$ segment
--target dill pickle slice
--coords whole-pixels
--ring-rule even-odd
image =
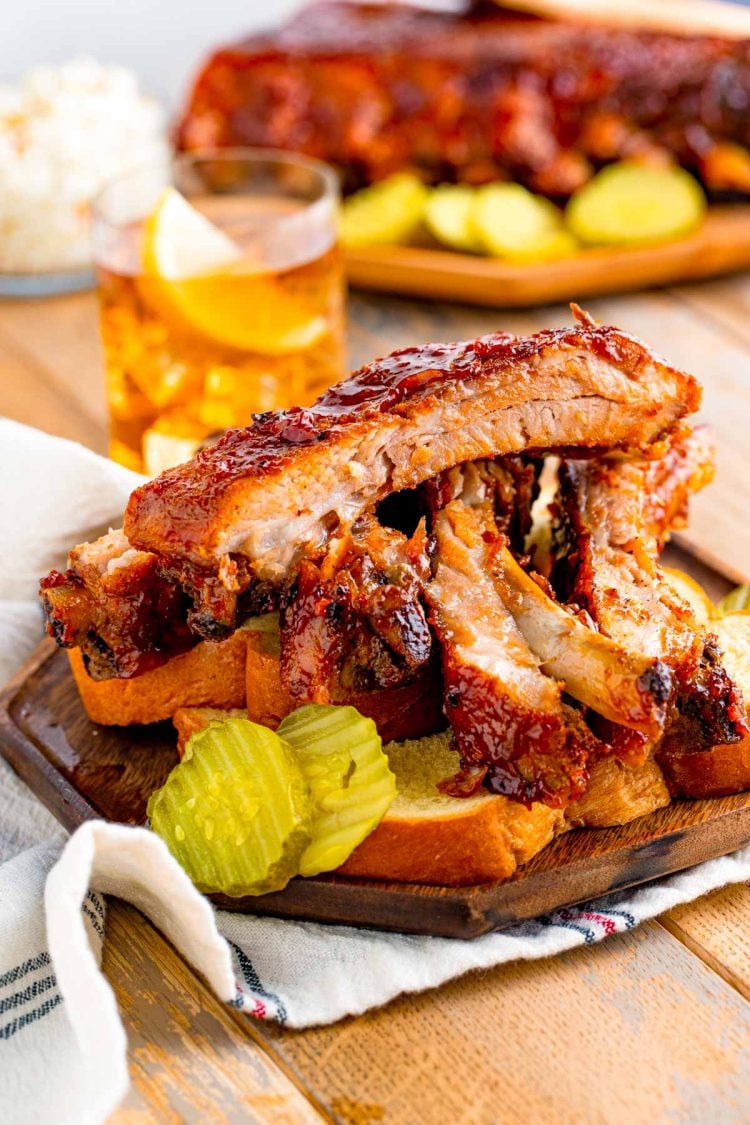
[[[562,214],[549,200],[533,194],[519,184],[509,183],[493,183],[477,189],[472,216],[472,224],[478,240],[486,252],[494,256],[513,259],[528,259],[533,256],[533,249],[543,244],[546,239],[562,230]]]
[[[443,184],[435,188],[429,193],[424,212],[425,224],[433,236],[440,242],[452,249],[469,252],[482,249],[473,224],[472,216],[475,203],[476,189],[468,185]]]
[[[429,190],[415,175],[402,173],[390,177],[355,193],[344,201],[341,208],[340,229],[341,240],[345,247],[356,249],[379,245],[397,244],[405,242],[415,234],[421,223]]]
[[[149,799],[148,814],[152,826],[201,892],[220,892],[234,897],[261,894],[281,889],[298,872],[299,860],[311,840],[311,811],[310,792],[294,751],[271,730],[243,718],[214,722],[190,738],[182,762],[174,768],[163,786]]]
[[[567,206],[565,215],[567,226],[582,241],[590,244],[609,245],[643,243],[671,239],[687,233],[699,225],[706,208],[705,196],[697,181],[685,170],[676,166],[660,167],[625,161],[606,166],[572,196]]]
[[[350,706],[308,704],[295,710],[282,721],[278,732],[295,750],[311,792],[313,805],[312,840],[300,859],[299,872],[307,876],[338,868],[357,846],[378,824],[396,795],[396,784],[374,722]]]
[[[720,618],[733,614],[743,612],[750,612],[750,584],[745,584],[737,587],[725,595],[716,605],[716,615]]]
[[[508,260],[521,264],[525,263],[546,262],[571,256],[578,252],[580,246],[575,237],[567,230],[563,228],[546,231],[505,255]]]

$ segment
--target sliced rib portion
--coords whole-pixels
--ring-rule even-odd
[[[53,571],[41,582],[41,596],[47,620],[47,630],[62,647],[80,646],[87,657],[91,674],[97,678],[135,676],[164,661],[157,653],[175,654],[190,648],[196,641],[187,625],[187,600],[182,590],[160,577],[156,555],[132,549],[122,531],[111,531],[94,542],[74,548],[69,557],[67,574]]]
[[[514,180],[534,191],[559,197],[571,195],[602,163],[645,156],[675,159],[716,189],[750,192],[747,149],[750,133],[746,112],[750,74],[746,39],[721,37],[720,8],[711,35],[692,30],[682,9],[655,26],[650,16],[670,9],[656,4],[647,7],[650,26],[604,24],[596,5],[570,4],[513,4],[535,15],[525,18],[495,3],[430,4],[328,2],[306,4],[282,26],[219,48],[200,70],[176,130],[178,146],[187,150],[250,145],[301,151],[338,166],[350,191],[400,171],[414,171],[429,183]]]
[[[458,465],[428,480],[422,487],[427,512],[434,514],[452,501],[460,499],[471,508],[487,507],[493,515],[495,531],[505,534],[514,550],[523,552],[526,537],[532,527],[532,508],[539,491],[539,476],[544,463],[542,456],[507,456],[493,460],[479,460]]]
[[[690,490],[705,483],[713,466],[712,448],[704,430],[678,435],[659,459],[604,457],[589,461],[567,459],[560,467],[560,501],[563,520],[557,536],[558,557],[553,580],[562,598],[585,609],[605,634],[646,654],[669,660],[674,669],[688,678],[696,668],[701,650],[700,632],[690,610],[664,580],[657,562],[660,547],[674,525],[684,517]]]
[[[663,448],[651,452],[648,459],[640,464],[643,480],[642,509],[643,537],[655,543],[657,551],[673,532],[687,526],[690,496],[701,490],[713,481],[715,474],[716,449],[713,431],[706,425],[699,425],[692,428],[686,426],[678,427],[663,444]]]
[[[563,804],[583,791],[587,779],[586,764],[596,741],[572,710],[563,707],[561,684],[541,671],[539,662],[497,591],[488,568],[491,516],[455,500],[437,514],[434,524],[435,549],[433,577],[426,590],[435,629],[441,645],[446,710],[464,766],[493,790],[527,801],[540,800]]]
[[[406,349],[373,363],[322,395],[312,408],[260,416],[250,429],[229,432],[217,445],[133,492],[126,514],[125,533],[135,547],[216,570],[227,556],[247,559],[258,578],[282,581],[303,557],[320,554],[331,537],[393,491],[413,487],[461,462],[532,450],[568,448],[578,451],[648,446],[701,403],[697,381],[663,362],[643,344],[614,328],[599,327],[580,313],[581,325],[524,338],[500,333],[466,344],[436,344]]]
[[[607,456],[590,461],[566,460],[560,469],[562,522],[558,532],[559,557],[552,577],[560,596],[588,613],[603,634],[630,649],[665,662],[674,672],[677,707],[692,715],[707,743],[734,741],[743,735],[739,690],[723,668],[715,640],[696,619],[690,607],[665,580],[657,560],[663,542],[673,526],[684,523],[689,494],[712,478],[713,448],[706,430],[677,434],[658,459]]]
[[[129,678],[148,671],[203,640],[219,640],[228,636],[247,617],[274,609],[276,593],[263,583],[233,580],[231,565],[210,573],[185,564],[177,570],[157,555],[133,549],[121,529],[74,548],[68,556],[66,572],[53,571],[39,584],[47,631],[63,647],[81,647],[88,672],[94,679]]]
[[[540,583],[524,571],[506,547],[498,544],[492,552],[490,564],[495,582],[508,609],[544,671],[562,682],[570,695],[607,719],[633,729],[656,735],[663,730],[672,688],[670,669],[662,662],[637,650],[627,650],[606,636],[590,628],[549,596]]]
[[[580,452],[615,447],[646,447],[699,405],[700,391],[693,378],[667,366],[641,343],[613,328],[598,327],[579,311],[580,326],[524,338],[499,333],[468,344],[434,345],[403,350],[373,364],[324,394],[312,409],[262,416],[247,430],[230,432],[219,445],[134,492],[129,505],[124,533],[115,533],[119,550],[117,588],[105,577],[112,560],[112,544],[103,540],[74,550],[67,575],[51,575],[42,591],[49,632],[67,644],[81,644],[95,676],[129,676],[203,639],[225,637],[245,615],[273,605],[274,591],[294,580],[301,559],[319,564],[331,539],[342,539],[357,519],[397,491],[414,488],[460,463],[505,454],[572,448]],[[489,477],[499,499],[506,486],[514,493],[508,535],[517,540],[524,530],[522,494],[534,497],[534,465],[510,456],[499,470],[486,460],[477,474],[485,488]],[[154,617],[149,606],[177,606],[169,622]],[[79,551],[89,556],[84,576],[76,560]]]
[[[429,573],[424,526],[420,524],[411,539],[393,529],[383,527],[372,517],[358,521],[351,532],[332,542],[321,563],[302,559],[296,580],[282,598],[281,629],[281,674],[284,685],[296,703],[331,701],[340,687],[358,692],[407,684],[429,664],[432,654],[432,638],[421,599],[424,583]]]

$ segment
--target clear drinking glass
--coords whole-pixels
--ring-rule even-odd
[[[308,403],[343,374],[345,292],[342,263],[336,239],[338,180],[328,166],[305,157],[269,150],[233,149],[187,155],[129,173],[108,184],[94,203],[94,241],[110,422],[110,457],[149,476],[182,461],[230,427],[248,425],[253,413]]]

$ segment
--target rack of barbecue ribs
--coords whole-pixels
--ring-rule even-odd
[[[217,445],[133,491],[122,529],[71,551],[67,573],[54,571],[43,580],[41,593],[50,634],[63,646],[81,648],[91,678],[134,677],[202,641],[225,638],[253,613],[279,611],[281,682],[294,703],[338,701],[343,683],[359,692],[402,687],[432,675],[461,757],[461,773],[448,784],[463,794],[481,785],[519,800],[565,805],[584,794],[591,765],[607,754],[632,763],[650,761],[674,726],[695,753],[738,742],[748,734],[742,693],[728,671],[716,637],[667,581],[658,561],[663,543],[685,520],[688,497],[713,475],[713,449],[706,431],[686,424],[701,403],[699,384],[623,331],[598,325],[575,306],[576,325],[523,338],[500,332],[466,343],[407,348],[375,361],[323,394],[312,407],[259,415],[248,429],[230,431]],[[553,525],[532,550],[541,476],[554,477]]]
[[[514,180],[551,197],[566,198],[604,163],[630,157],[674,159],[696,174],[712,193],[750,193],[750,41],[605,27],[537,18],[504,11],[492,3],[469,6],[461,13],[434,12],[395,3],[363,4],[327,0],[307,6],[282,28],[218,50],[199,72],[177,130],[178,147],[189,150],[236,145],[264,146],[297,151],[328,161],[341,171],[345,190],[353,190],[398,171],[412,170],[428,182]]]

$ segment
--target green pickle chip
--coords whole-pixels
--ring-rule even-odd
[[[750,584],[745,584],[734,589],[727,594],[717,603],[716,608],[717,616],[722,617],[741,612],[750,612]]]
[[[520,264],[544,263],[559,259],[568,258],[576,254],[580,247],[574,236],[567,230],[561,228],[545,231],[506,255],[508,259]]]
[[[312,840],[300,859],[299,870],[302,875],[308,876],[339,867],[363,839],[374,829],[390,806],[396,794],[395,778],[390,769],[374,722],[349,706],[308,704],[297,709],[282,721],[277,733],[295,749],[312,796],[313,807]]]
[[[408,241],[417,231],[421,223],[429,190],[415,175],[402,173],[387,178],[355,193],[346,199],[341,207],[340,231],[342,243],[348,248],[356,249],[379,245],[398,244]]]
[[[635,244],[674,238],[687,233],[700,224],[706,209],[705,196],[698,182],[684,169],[676,166],[653,166],[630,161],[623,161],[606,166],[572,196],[566,208],[566,222],[570,230],[585,243],[602,245]]]
[[[425,211],[425,225],[438,241],[453,249],[468,252],[481,250],[481,245],[474,229],[472,218],[475,201],[476,190],[469,185],[455,184],[444,184],[433,189],[428,196]]]
[[[220,892],[234,897],[261,894],[281,889],[299,870],[300,859],[311,841],[311,794],[294,750],[270,729],[241,718],[214,722],[190,738],[183,761],[174,768],[163,786],[149,799],[148,810],[152,830],[161,837],[197,887],[204,892]]]
[[[556,256],[570,253],[575,244],[571,236],[562,230],[562,213],[547,199],[533,194],[519,184],[511,183],[492,183],[477,189],[472,215],[472,222],[477,238],[487,253],[512,260],[530,261],[555,256],[555,249],[561,235],[565,236]]]

